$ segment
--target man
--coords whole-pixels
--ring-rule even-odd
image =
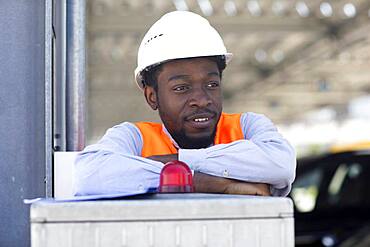
[[[222,96],[221,83],[222,73],[233,54],[227,52],[221,37],[206,19],[193,13],[184,11],[175,11],[165,15],[152,26],[143,39],[138,51],[138,66],[135,71],[135,80],[143,91],[146,101],[153,110],[158,110],[162,123],[123,123],[110,129],[98,143],[87,147],[76,160],[76,195],[80,195],[144,191],[158,187],[160,171],[166,162],[173,160],[184,161],[194,172],[194,184],[196,192],[285,196],[289,193],[295,174],[295,152],[288,143],[277,131],[271,121],[262,115],[252,113],[236,114],[227,114],[222,112]]]

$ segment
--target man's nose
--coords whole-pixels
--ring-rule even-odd
[[[189,101],[190,106],[195,107],[200,107],[198,108],[206,107],[212,103],[209,93],[203,88],[198,88],[191,91],[193,91],[191,95],[190,102]]]

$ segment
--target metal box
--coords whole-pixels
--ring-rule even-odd
[[[51,200],[41,200],[31,205],[31,237],[32,247],[58,247],[87,246],[91,247],[106,246],[113,247],[144,246],[148,247],[157,246],[188,246],[219,246],[294,247],[294,230],[293,207],[292,201],[288,198],[209,194],[193,194],[152,194],[116,200],[85,201],[77,202],[58,202]]]

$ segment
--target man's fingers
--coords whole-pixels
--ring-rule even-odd
[[[268,196],[272,195],[270,193],[270,186],[267,184],[257,183],[259,184],[251,184],[257,187],[258,188],[258,192],[261,194],[258,194],[264,196]]]
[[[270,192],[269,185],[260,183],[255,183],[241,182],[237,181],[239,182],[235,182],[228,185],[226,190],[225,193],[232,194],[236,194],[253,195],[270,196]]]
[[[253,195],[270,196],[270,187],[268,184],[260,183],[254,183],[239,181],[241,180],[228,179],[220,177],[216,177],[211,175],[195,172],[193,178],[193,182],[196,192],[205,193],[217,193],[234,194],[249,195]]]

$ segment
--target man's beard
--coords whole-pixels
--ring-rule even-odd
[[[213,144],[215,135],[216,133],[216,127],[215,129],[211,135],[209,136],[202,137],[198,138],[192,138],[186,135],[184,130],[183,129],[176,133],[171,133],[171,135],[175,141],[176,141],[180,148],[185,149],[195,149],[206,148]]]
[[[160,117],[165,127],[171,136],[182,149],[195,149],[206,148],[213,144],[217,128],[215,127],[211,135],[210,136],[196,137],[189,137],[186,133],[184,127],[179,130],[175,132],[176,131],[171,131],[172,128],[165,123],[167,123],[166,119],[165,114],[163,114],[160,108],[158,108]]]
[[[169,132],[171,136],[176,142],[180,148],[185,149],[195,149],[206,148],[213,144],[216,133],[217,127],[217,125],[214,129],[211,135],[197,138],[187,136],[184,129],[182,127],[179,131],[172,133],[170,132],[170,128],[166,124],[166,118],[161,109],[159,98],[157,92],[158,109],[159,115],[168,132]],[[217,115],[217,113],[213,111],[207,110],[205,111],[207,111],[216,115]],[[217,123],[218,121],[220,116],[218,116]]]

